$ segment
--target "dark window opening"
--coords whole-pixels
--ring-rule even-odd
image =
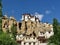
[[[24,36],[26,36],[25,32],[23,35]]]
[[[27,32],[27,22],[25,22],[25,29]]]
[[[2,27],[5,28],[5,25]]]
[[[34,31],[33,30],[33,34],[36,38],[36,35]]]
[[[30,34],[30,38],[32,35],[33,34]]]
[[[23,24],[19,23],[19,27],[21,30],[21,25]]]
[[[50,31],[49,32],[50,34]]]
[[[7,22],[5,22],[3,28],[7,28],[8,26]]]
[[[35,42],[32,44],[35,45]]]
[[[39,32],[42,34],[44,34],[44,32]]]
[[[31,45],[31,43],[28,44]]]

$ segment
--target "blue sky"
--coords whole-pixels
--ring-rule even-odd
[[[33,14],[34,15],[37,11],[38,14],[42,14],[43,15],[42,22],[47,22],[52,23],[53,18],[57,18],[60,23],[60,0],[2,0],[3,9],[2,12],[3,10],[3,15],[7,13],[9,17],[10,16],[14,16],[15,17],[17,21],[21,21],[20,20],[22,16],[22,14],[27,13]]]

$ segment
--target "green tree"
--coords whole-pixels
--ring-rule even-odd
[[[53,27],[54,35],[49,38],[49,42],[48,45],[60,45],[60,26],[57,19],[55,17],[53,20]]]
[[[54,18],[53,21],[53,28],[54,34],[57,34],[58,32],[58,22],[56,18]]]
[[[1,33],[0,36],[0,45],[18,45],[18,44],[14,39],[11,35],[10,37],[10,34],[5,33]]]
[[[15,40],[17,32],[17,28],[16,25],[13,24],[11,30],[12,35],[13,34]]]
[[[0,0],[0,33],[2,29],[2,0]]]

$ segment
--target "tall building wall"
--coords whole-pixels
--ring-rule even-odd
[[[25,28],[25,21],[23,19],[21,27],[21,33],[24,34],[26,29]]]
[[[15,22],[14,17],[12,17],[8,18],[7,15],[6,15],[2,17],[2,28],[3,32],[8,32],[6,31],[11,32],[11,29],[13,25],[13,23],[16,24],[16,20]]]
[[[8,30],[8,24],[9,26],[8,21],[8,17],[5,15],[2,19],[2,31],[5,32]]]
[[[23,20],[21,22],[17,22],[13,17],[10,17],[9,19],[7,18],[8,17],[2,18],[2,26],[3,32],[6,32],[8,28],[9,32],[11,32],[12,25],[15,24],[17,27],[17,34],[21,34],[30,35],[34,35],[32,36],[36,35],[38,37],[41,33],[45,34],[43,33],[49,32],[47,33],[53,32],[53,28],[52,24],[42,23],[39,21],[39,19],[30,15],[27,15],[27,14],[23,16]],[[7,28],[3,28],[4,24],[5,26],[7,25]],[[25,19],[29,18],[28,19],[28,20]],[[5,25],[6,22],[7,24]],[[5,20],[5,18],[6,18],[6,19]]]
[[[31,27],[32,29],[31,22],[29,19],[26,24],[27,28],[27,30],[26,34],[29,35],[31,34],[33,30],[32,31]]]

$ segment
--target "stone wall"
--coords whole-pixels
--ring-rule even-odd
[[[33,36],[34,38],[34,36],[38,37],[40,32],[41,35],[41,33],[45,34],[46,32],[51,33],[49,32],[53,32],[53,28],[52,24],[46,23],[44,23],[40,22],[40,21],[37,17],[33,16],[32,16],[29,14],[24,14],[22,17],[22,21],[21,22],[17,22],[14,18],[14,17],[7,18],[9,17],[5,16],[7,15],[3,16],[2,21],[2,26],[3,32],[6,32],[8,30],[10,33],[11,31],[12,26],[14,23],[17,27],[17,34],[23,34],[27,36],[28,35],[29,36]]]

